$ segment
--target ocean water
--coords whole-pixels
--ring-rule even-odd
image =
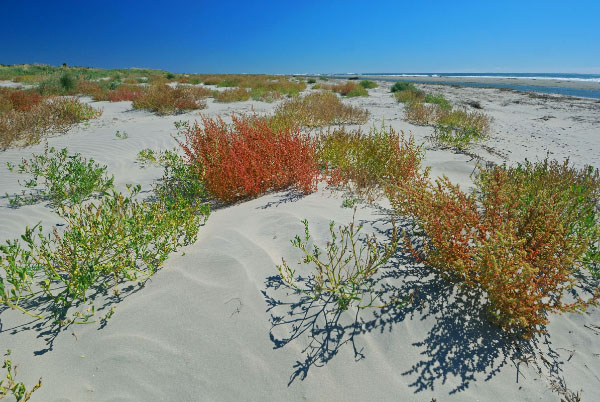
[[[364,76],[383,76],[385,81],[393,81],[402,80],[402,77],[417,78],[410,81],[426,83],[428,81],[419,81],[418,77],[442,77],[483,78],[502,78],[514,81],[510,83],[495,83],[463,82],[459,83],[455,82],[444,82],[443,80],[438,83],[478,87],[485,87],[504,88],[522,91],[530,91],[544,93],[593,98],[600,99],[600,89],[584,89],[568,88],[560,85],[560,81],[577,81],[595,83],[600,83],[600,74],[549,73],[365,73],[359,75]],[[540,83],[548,82],[548,85],[537,85],[533,86],[519,81],[524,79],[540,81]],[[358,74],[345,73],[338,76],[358,75]]]

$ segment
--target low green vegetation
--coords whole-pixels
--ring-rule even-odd
[[[392,239],[389,244],[383,244],[377,240],[375,234],[359,237],[363,225],[356,225],[354,217],[348,225],[341,225],[336,231],[334,221],[330,222],[329,228],[331,238],[324,247],[319,247],[311,238],[308,221],[303,219],[304,231],[303,237],[298,235],[290,242],[303,253],[303,257],[298,264],[305,264],[314,266],[314,271],[310,277],[311,286],[303,287],[298,282],[298,276],[295,269],[289,266],[285,260],[277,268],[282,279],[287,285],[315,300],[329,296],[334,297],[339,309],[346,310],[355,302],[359,308],[380,307],[389,304],[380,299],[381,294],[376,288],[376,283],[374,279],[379,270],[396,252],[398,244],[398,234],[394,224]]]
[[[20,239],[10,240],[0,247],[0,303],[37,318],[49,318],[41,314],[49,312],[50,318],[63,325],[75,322],[90,323],[96,312],[93,301],[98,294],[112,290],[118,294],[120,286],[129,281],[142,285],[163,264],[170,254],[182,246],[194,242],[200,226],[208,217],[209,207],[198,199],[198,182],[187,164],[173,154],[166,153],[157,160],[165,166],[165,175],[150,201],[140,201],[141,186],[128,186],[128,193],[124,194],[112,190],[103,192],[102,198],[91,202],[59,203],[55,206],[56,213],[64,222],[63,227],[48,234],[43,229],[41,224],[26,229]],[[62,200],[69,191],[56,190],[67,179],[70,190],[83,186],[86,191],[97,191],[100,182],[103,189],[113,180],[106,180],[104,169],[79,157],[69,158],[65,151],[32,159],[51,169],[42,168],[46,188],[40,190],[47,195],[57,193]],[[63,177],[48,173],[68,170],[73,164],[79,167],[71,172],[75,177]],[[115,312],[111,308],[101,320],[105,320]],[[194,177],[194,182],[190,185],[190,177]],[[83,194],[75,194],[79,199]]]
[[[391,88],[391,92],[396,93],[394,92],[407,91],[411,91],[416,92],[420,91],[415,87],[414,83],[402,81],[396,81]]]
[[[6,370],[6,374],[5,378],[0,380],[0,400],[4,399],[6,396],[11,395],[16,402],[25,402],[30,400],[32,394],[42,386],[42,379],[40,378],[37,384],[35,384],[28,392],[27,388],[23,382],[17,382],[16,378],[18,373],[17,366],[13,364],[9,358],[5,358],[2,368]],[[5,356],[10,356],[12,351],[8,350]]]
[[[359,82],[361,86],[366,89],[373,89],[378,87],[377,83],[373,81],[367,80],[363,80]]]
[[[215,101],[224,103],[244,101],[249,100],[252,94],[247,90],[243,88],[231,88],[233,89],[228,89],[221,91],[214,91],[213,94]]]
[[[11,206],[15,207],[32,204],[42,201],[49,201],[56,206],[66,203],[75,204],[94,196],[100,196],[113,188],[114,177],[110,176],[106,173],[107,167],[99,165],[92,159],[88,160],[77,154],[70,155],[66,148],[59,151],[54,148],[46,148],[44,154],[36,155],[29,159],[23,159],[19,165],[15,166],[9,163],[8,167],[11,172],[30,175],[28,179],[20,184],[30,192],[24,190],[22,194],[13,195],[5,194]]]
[[[425,104],[426,103],[435,104],[439,106],[442,110],[448,110],[452,109],[452,106],[448,100],[441,94],[427,94],[424,99]]]
[[[443,146],[449,146],[462,150],[466,149],[475,141],[481,140],[489,133],[491,118],[482,112],[478,111],[469,111],[463,108],[454,108],[448,100],[441,94],[426,94],[411,83],[398,81],[393,85],[392,90],[396,99],[405,105],[405,115],[407,120],[414,124],[421,125],[430,125],[434,127],[433,141]]]

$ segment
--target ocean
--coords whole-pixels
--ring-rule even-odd
[[[560,81],[576,81],[594,83],[600,84],[600,74],[549,73],[364,73],[358,74],[344,73],[342,74],[334,74],[333,76],[345,77],[350,76],[378,76],[380,80],[393,81],[402,80],[403,77],[410,77],[412,82],[431,83],[431,81],[424,80],[422,81],[418,79],[419,77],[428,78],[436,78],[440,79],[435,83],[479,87],[483,87],[506,88],[521,91],[531,91],[544,93],[593,98],[600,99],[600,89],[588,89],[572,88],[560,85]],[[493,83],[469,82],[467,78],[487,78],[508,79],[514,82],[506,83]],[[448,81],[443,81],[443,77],[459,77],[467,80],[462,82]],[[528,80],[540,81],[535,85],[527,85]],[[549,85],[543,85],[546,80]]]

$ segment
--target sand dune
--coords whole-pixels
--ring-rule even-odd
[[[44,386],[34,394],[32,401],[392,401],[453,401],[561,400],[552,388],[564,386],[573,391],[583,390],[582,401],[593,400],[600,394],[600,330],[593,329],[600,321],[600,310],[593,308],[584,314],[552,315],[548,335],[515,345],[484,319],[480,303],[464,295],[401,252],[382,270],[383,282],[400,295],[414,294],[414,302],[398,309],[335,312],[333,304],[301,297],[280,284],[275,266],[283,258],[294,264],[299,255],[288,241],[304,230],[300,220],[308,218],[314,238],[323,243],[328,239],[329,222],[349,223],[353,210],[341,207],[343,195],[320,186],[319,191],[304,197],[288,190],[213,211],[195,243],[175,253],[145,287],[124,292],[108,325],[74,325],[61,332],[0,306],[0,346],[13,351],[12,360],[19,363],[21,380],[30,385],[42,375]],[[477,162],[513,163],[528,159],[571,157],[573,163],[600,166],[600,104],[592,100],[549,96],[538,98],[494,89],[460,88],[431,85],[426,90],[443,93],[455,103],[477,100],[494,119],[490,139],[475,147],[469,155],[428,146],[425,162],[435,175],[445,174],[466,188],[471,184],[469,176]],[[141,184],[146,190],[161,174],[160,168],[141,167],[134,159],[142,148],[165,149],[176,147],[174,121],[198,119],[198,112],[164,118],[130,109],[130,102],[96,102],[93,106],[105,109],[100,119],[48,140],[49,146],[66,147],[109,167],[120,190],[128,183]],[[364,129],[383,123],[413,134],[419,143],[427,140],[433,129],[411,125],[403,120],[402,106],[391,97],[386,83],[367,98],[354,98],[347,102],[369,108],[372,114]],[[0,200],[0,240],[12,239],[40,220],[48,230],[59,220],[44,204],[11,209],[5,197]],[[365,224],[365,231],[385,238],[392,225],[385,200],[376,206],[359,206],[356,218]],[[9,194],[20,192],[17,175],[7,172],[5,164],[44,150],[42,144],[25,149],[11,149],[0,153],[0,188]],[[205,115],[272,111],[276,105],[252,101],[222,105],[209,100]],[[116,130],[128,132],[128,140],[115,138]]]

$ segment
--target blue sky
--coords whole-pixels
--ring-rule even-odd
[[[160,2],[92,1],[45,1],[11,2],[2,5],[0,64],[35,63],[80,65],[110,68],[123,67],[160,68],[175,72],[263,73],[398,72],[567,72],[600,73],[600,1],[449,1],[303,1],[277,0]]]

